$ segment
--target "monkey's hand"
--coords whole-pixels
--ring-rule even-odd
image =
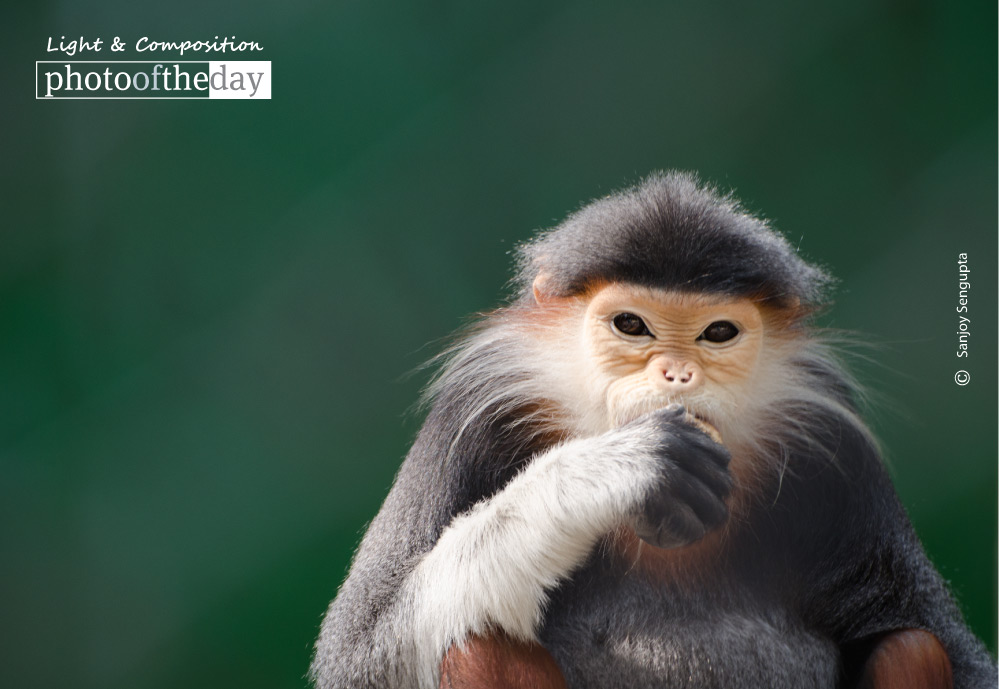
[[[635,521],[636,532],[641,539],[660,548],[675,548],[695,542],[727,520],[728,512],[725,500],[733,484],[728,468],[730,456],[725,447],[711,438],[701,425],[678,405],[672,405],[666,409],[649,414],[623,427],[622,431],[632,431],[653,439],[652,451],[656,455],[660,471],[659,481],[648,494]]]
[[[412,617],[420,687],[437,687],[442,654],[473,635],[487,636],[498,630],[515,641],[532,642],[542,619],[547,593],[584,561],[600,538],[624,523],[642,522],[644,535],[671,546],[695,540],[725,518],[724,497],[730,486],[727,451],[687,420],[681,407],[660,411],[598,436],[570,440],[537,456],[500,491],[455,518],[408,578],[399,597]]]

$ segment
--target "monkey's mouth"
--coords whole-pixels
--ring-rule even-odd
[[[620,411],[617,416],[617,425],[623,425],[649,413],[664,409],[672,404],[683,405],[688,421],[703,431],[717,442],[721,443],[721,435],[711,416],[692,406],[685,400],[673,398],[647,397],[631,403],[626,409]]]
[[[687,412],[694,425],[703,431],[716,442],[721,443],[723,442],[719,431],[709,418],[701,413],[688,408]]]
[[[710,417],[709,419],[707,415],[695,410],[688,407],[687,412],[690,416],[694,417],[695,420],[714,428],[714,423],[712,423]]]

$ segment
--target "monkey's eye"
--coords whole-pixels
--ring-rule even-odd
[[[739,329],[733,324],[727,321],[717,321],[710,324],[697,339],[715,343],[721,343],[729,341],[736,337],[739,333]]]
[[[636,336],[651,336],[651,333],[642,319],[638,316],[628,312],[619,314],[613,318],[613,326],[620,332],[627,335]]]

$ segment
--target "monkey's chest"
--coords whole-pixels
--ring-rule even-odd
[[[716,606],[710,599],[673,601],[644,597],[628,600],[618,597],[566,600],[551,609],[542,640],[558,662],[571,689],[679,688],[830,688],[836,687],[839,657],[834,644],[807,631],[785,611],[735,610]]]

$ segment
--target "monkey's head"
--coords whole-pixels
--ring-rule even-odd
[[[784,448],[798,439],[813,445],[815,424],[807,421],[820,408],[824,417],[855,420],[848,398],[849,380],[826,345],[811,331],[809,318],[821,306],[830,277],[802,259],[781,235],[741,208],[737,201],[700,184],[691,175],[674,172],[653,175],[637,186],[592,202],[519,249],[515,299],[481,323],[479,331],[457,346],[430,393],[436,395],[449,387],[461,390],[462,402],[455,412],[500,416],[514,409],[531,409],[530,424],[515,412],[521,426],[554,428],[563,436],[596,435],[674,402],[682,403],[710,432],[716,431],[733,453],[733,468],[741,456],[775,456],[774,443]]]
[[[820,304],[830,277],[798,256],[783,237],[740,207],[737,201],[698,184],[692,176],[673,172],[651,176],[638,186],[591,203],[519,249],[518,306],[535,312],[530,320],[555,327],[542,327],[540,340],[549,375],[544,376],[549,396],[568,411],[569,426],[577,433],[598,433],[674,402],[683,403],[696,418],[719,431],[727,445],[756,445],[767,414],[792,389],[798,398],[803,394],[802,356],[809,343],[807,321]]]

